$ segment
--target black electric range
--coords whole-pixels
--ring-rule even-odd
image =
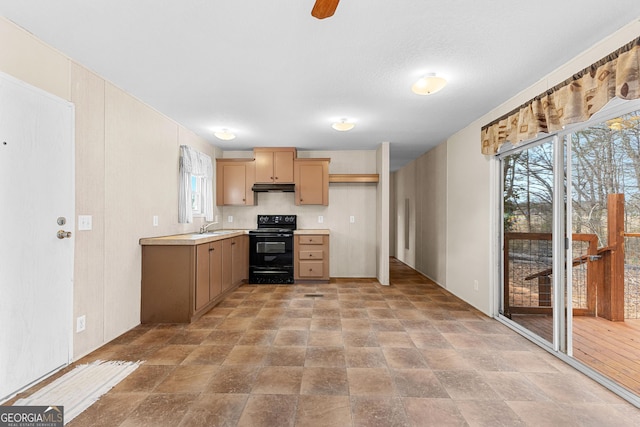
[[[249,282],[255,284],[294,284],[294,275],[293,271],[294,257],[293,248],[294,244],[293,233],[297,225],[297,215],[257,215],[257,229],[249,231],[250,249],[250,255]]]

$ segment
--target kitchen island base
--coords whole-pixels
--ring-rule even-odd
[[[197,319],[212,308],[247,279],[248,271],[248,258],[247,254],[248,236],[244,235],[221,240],[194,245],[142,245],[141,323],[190,323]]]

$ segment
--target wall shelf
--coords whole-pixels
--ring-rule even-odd
[[[332,183],[375,183],[379,182],[379,174],[329,174],[329,182]]]

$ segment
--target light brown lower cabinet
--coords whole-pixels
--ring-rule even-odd
[[[328,282],[330,278],[329,263],[329,235],[295,235],[294,248],[294,278],[296,282],[313,281],[324,282]]]
[[[195,306],[194,308],[196,312],[208,305],[211,301],[222,293],[223,241],[217,241],[206,244],[196,245],[196,279]]]
[[[226,295],[248,278],[248,236],[243,235],[198,245],[142,245],[141,323],[188,323],[194,321],[218,303]]]

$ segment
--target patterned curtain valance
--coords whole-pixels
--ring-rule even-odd
[[[551,133],[561,130],[563,126],[587,120],[615,97],[627,100],[640,99],[640,38],[637,38],[589,67],[503,116],[484,126],[481,131],[482,153],[486,155],[494,155],[505,142],[515,144],[535,137],[540,133]]]

